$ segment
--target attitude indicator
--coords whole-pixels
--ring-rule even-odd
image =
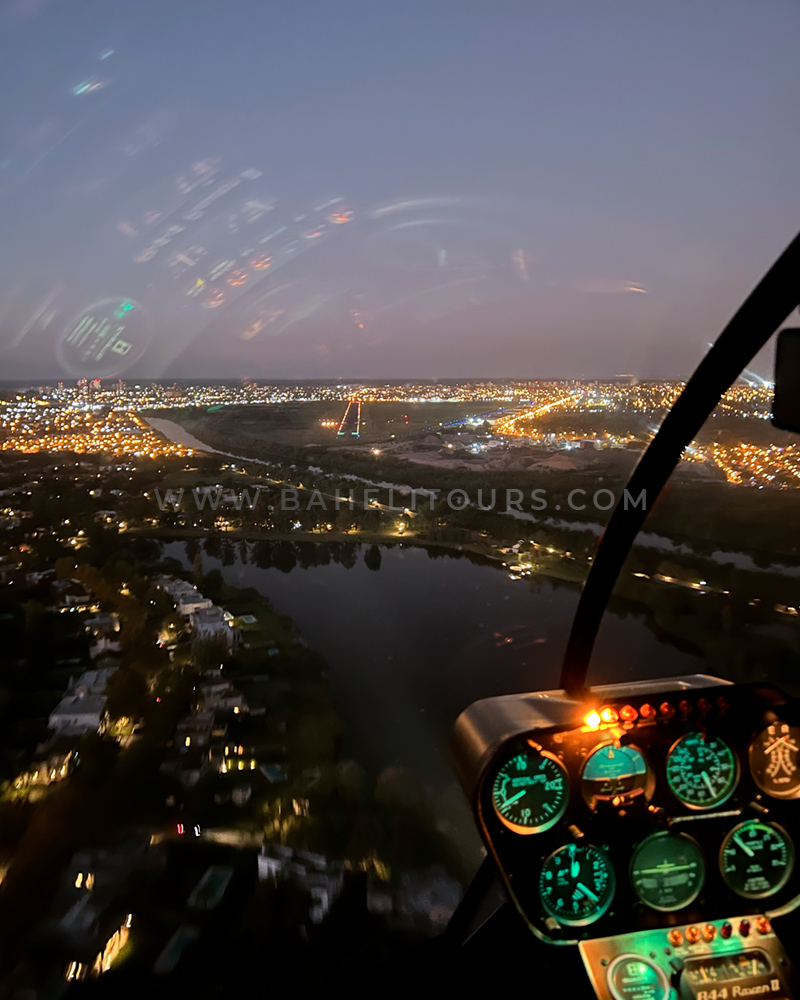
[[[641,752],[633,746],[618,746],[610,743],[594,749],[587,759],[581,777],[581,792],[588,806],[594,810],[600,802],[607,802],[617,807],[629,804],[642,795],[647,801],[652,795],[654,784],[652,774]]]

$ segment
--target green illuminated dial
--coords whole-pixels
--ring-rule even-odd
[[[505,826],[516,833],[529,834],[542,832],[552,827],[559,820],[566,810],[569,794],[569,779],[563,764],[553,755],[545,751],[538,751],[530,749],[519,753],[510,759],[498,770],[492,786],[492,801],[496,814]]]
[[[619,746],[609,743],[593,750],[585,762],[581,778],[581,790],[585,801],[593,810],[600,802],[608,802],[615,806],[627,805],[642,794],[648,799],[652,795],[653,785],[652,777],[644,757],[638,749],[632,746]]]
[[[608,969],[607,983],[614,1000],[666,1000],[672,993],[670,985],[663,970],[652,960],[633,954],[625,954],[617,957]]]
[[[693,901],[702,889],[705,873],[705,864],[702,852],[695,840],[686,834],[663,832],[647,838],[635,850],[631,861],[630,874],[632,885],[639,898],[652,909],[663,911],[679,910]]]
[[[676,798],[689,808],[708,809],[719,805],[731,795],[737,783],[738,777],[737,759],[731,749],[721,738],[707,739],[701,732],[693,732],[682,737],[673,746],[667,755],[666,772],[668,784]]]
[[[773,895],[786,885],[794,868],[794,849],[789,835],[778,824],[749,820],[737,826],[726,835],[720,851],[720,865],[724,882],[738,895],[751,899],[759,899]]]
[[[608,909],[615,891],[615,878],[613,869],[604,852],[594,845],[580,846],[572,844],[558,849],[545,860],[539,878],[539,894],[541,903],[547,914],[565,926],[577,926],[591,923],[599,919]]]

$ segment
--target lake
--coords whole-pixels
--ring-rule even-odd
[[[557,687],[560,664],[579,593],[577,586],[542,577],[512,581],[505,570],[442,551],[407,545],[381,547],[380,569],[370,569],[363,559],[368,547],[360,546],[352,568],[336,562],[283,572],[276,567],[261,568],[239,557],[231,566],[203,554],[204,573],[217,567],[230,585],[256,588],[279,613],[289,616],[306,642],[326,659],[338,705],[346,724],[344,753],[375,772],[391,765],[411,768],[439,793],[453,784],[447,751],[450,730],[458,714],[474,700],[493,695]],[[589,680],[593,683],[682,674],[703,670],[703,660],[659,641],[641,616],[607,616],[597,644]],[[190,566],[183,541],[166,544],[164,553]]]

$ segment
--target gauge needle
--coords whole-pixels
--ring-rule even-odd
[[[753,850],[746,845],[740,838],[738,834],[735,834],[732,838],[737,845],[744,851],[746,855],[752,858],[756,855]]]
[[[706,786],[713,796],[717,794],[710,779],[706,771],[702,771],[701,775]]]
[[[581,882],[578,882],[576,888],[579,890],[585,895],[593,902],[597,903],[599,901],[599,897],[596,895]]]
[[[580,865],[575,856],[575,846],[570,844],[570,856],[571,860],[570,869],[570,877],[575,878],[580,874]]]
[[[504,810],[509,806],[515,802],[526,794],[526,790],[524,789],[505,801],[501,807]]]

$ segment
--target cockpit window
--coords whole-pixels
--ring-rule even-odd
[[[0,718],[0,934],[11,948],[2,988],[45,992],[90,982],[232,989],[267,968],[273,985],[320,987],[322,968],[349,979],[444,932],[487,851],[450,760],[449,737],[458,714],[478,699],[556,688],[577,599],[615,504],[648,510],[647,523],[621,573],[591,664],[592,685],[695,674],[775,683],[793,693],[800,642],[800,441],[772,425],[772,344],[752,361],[690,445],[660,496],[628,492],[628,478],[710,343],[795,231],[799,14],[792,4],[418,4],[99,3],[94,0],[0,0]],[[483,792],[493,834],[551,838],[537,931],[560,919],[580,927],[605,915],[615,889],[601,854],[556,843],[572,783],[586,809],[612,798],[645,811],[653,800],[654,772],[637,747],[589,741],[579,784],[550,744],[516,746]],[[648,876],[666,841],[641,838],[634,890],[672,914],[696,899],[702,865],[684,834],[662,831],[695,880],[675,888]],[[734,796],[735,768],[723,755],[710,781],[717,805]],[[582,886],[577,903],[551,890],[566,869]],[[679,772],[684,805],[709,788]],[[739,856],[728,880],[743,898],[749,884]],[[765,762],[753,787],[780,798]],[[792,847],[769,827],[776,854]]]

